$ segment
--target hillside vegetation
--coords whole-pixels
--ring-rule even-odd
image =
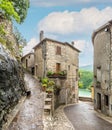
[[[80,75],[79,86],[79,88],[86,89],[90,89],[92,85],[93,81],[93,73],[94,72],[85,70],[81,70],[79,71]]]

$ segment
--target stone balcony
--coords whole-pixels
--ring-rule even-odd
[[[67,72],[66,71],[62,71],[58,72],[59,73],[49,71],[47,74],[48,79],[49,78],[53,78],[66,79],[67,77]]]

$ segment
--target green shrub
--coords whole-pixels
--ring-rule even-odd
[[[47,76],[49,76],[53,75],[53,72],[52,71],[48,71],[47,74]]]
[[[49,82],[48,78],[43,78],[42,80],[42,84],[47,84]]]

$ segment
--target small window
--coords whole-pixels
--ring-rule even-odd
[[[101,82],[101,75],[102,77],[101,72],[101,66],[98,66],[97,69],[97,74],[96,78],[97,76],[97,81]]]
[[[70,70],[70,65],[68,65],[68,70]]]
[[[29,58],[30,60],[30,55]]]
[[[56,63],[56,71],[57,73],[61,71],[61,64],[60,63]]]
[[[104,101],[106,106],[109,106],[109,99],[108,95],[105,95],[104,97]]]
[[[77,81],[79,76],[78,73],[78,69],[76,69],[76,81]]]
[[[62,47],[58,46],[56,48],[56,53],[57,55],[61,55],[61,48]]]
[[[28,60],[26,58],[26,69],[28,66]]]

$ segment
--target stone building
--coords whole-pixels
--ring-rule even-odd
[[[112,21],[109,21],[104,25],[99,28],[94,32],[92,36],[92,40],[94,48],[94,90],[95,94],[94,107],[95,109],[100,111],[104,114],[107,115],[112,116]]]
[[[31,52],[22,57],[21,62],[22,60],[23,67],[27,69],[29,71],[34,75],[34,53]]]
[[[34,47],[35,63],[35,75],[42,78],[47,76],[55,80],[56,83],[58,79],[58,85],[59,83],[61,87],[60,96],[60,103],[68,103],[76,101],[77,103],[78,99],[78,78],[79,60],[79,52],[81,52],[72,45],[73,44],[65,43],[47,38],[42,38],[44,37],[40,36],[40,43],[38,44]],[[58,75],[53,77],[54,76],[49,76],[47,75],[51,72],[52,72],[56,74],[59,73],[66,73],[63,78]],[[70,96],[65,96],[68,95]]]

